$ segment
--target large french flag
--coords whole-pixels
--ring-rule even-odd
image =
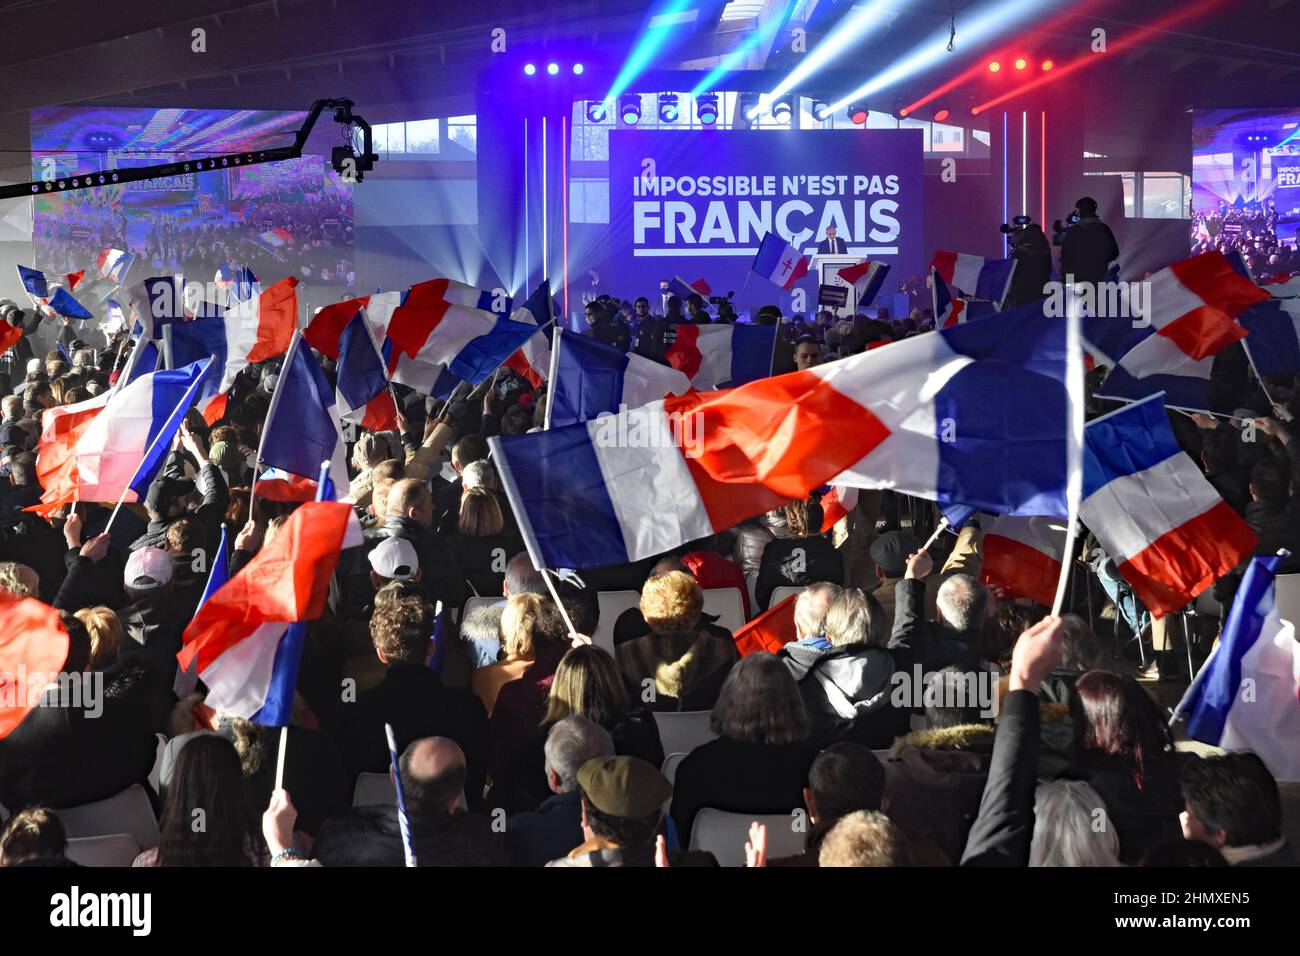
[[[1061,572],[1066,540],[1066,523],[1061,519],[1039,516],[1003,516],[984,516],[981,520],[983,529],[981,579],[1004,590],[1013,598],[1028,598],[1050,608],[1053,604]]]
[[[304,332],[304,337],[312,348],[333,360],[338,359],[340,341],[344,331],[359,310],[363,311],[377,342],[385,341],[393,314],[402,306],[408,295],[407,289],[389,292],[377,292],[373,295],[354,298],[324,307],[315,314]],[[474,301],[483,301],[490,293],[474,290],[480,297]]]
[[[726,386],[739,386],[771,375],[774,350],[779,330],[777,326],[720,323],[705,325],[681,323],[676,328],[676,339],[665,349],[665,359],[671,366],[687,375],[692,386],[702,390]]]
[[[857,307],[869,306],[880,290],[890,270],[890,266],[885,263],[865,260],[857,265],[838,270],[838,276],[854,288]]]
[[[769,232],[764,236],[752,265],[752,271],[758,274],[784,290],[790,290],[803,277],[809,273],[809,261],[791,245],[774,232]]]
[[[248,366],[284,354],[288,348],[297,324],[296,278],[288,276],[254,298],[235,304],[218,317],[203,318],[188,322],[172,322],[164,328],[164,339],[170,351],[168,364],[175,367],[194,361],[199,357],[216,356],[220,376],[206,386],[200,402],[205,419],[211,424],[224,416],[227,393],[239,372]]]
[[[125,251],[111,248],[106,248],[99,253],[96,260],[96,265],[100,278],[109,279],[120,284],[124,279],[135,258],[134,255]]]
[[[1300,370],[1300,298],[1277,298],[1248,308],[1241,316],[1239,321],[1248,334],[1242,343],[1257,373],[1261,375],[1291,374]]]
[[[70,501],[116,502],[120,497],[129,502],[143,501],[150,485],[162,467],[183,418],[196,399],[205,376],[216,373],[210,359],[180,368],[147,373],[124,387],[67,408],[57,417],[51,416],[49,440],[43,434],[38,456],[38,473],[43,482],[42,511]]]
[[[936,251],[931,266],[947,284],[968,296],[993,302],[1000,306],[1009,291],[1015,268],[1015,260],[999,258],[995,259],[953,252]]]
[[[1295,638],[1295,622],[1283,617],[1278,604],[1276,576],[1285,554],[1254,557],[1238,590],[1219,641],[1176,710],[1185,715],[1188,737],[1232,751],[1249,751],[1257,754],[1277,780],[1300,781],[1300,645]]]
[[[184,633],[184,646],[177,657],[182,672],[194,670],[210,690],[205,702],[215,710],[268,726],[288,725],[306,628],[305,623],[320,617],[341,551],[361,544],[364,537],[352,506],[326,499],[302,504],[290,516],[271,541],[260,550],[244,568],[201,605]],[[321,485],[328,492],[328,480]]]
[[[1223,500],[1190,457],[1179,446],[1170,428],[1162,395],[1131,404],[1089,423],[1085,431],[1084,486],[1079,515],[1148,609],[1156,618],[1177,610],[1232,569],[1257,546],[1257,537],[1242,518]]]
[[[1044,320],[1040,309],[1035,315],[1008,313],[1004,323],[977,323],[913,338],[843,360],[717,392],[693,392],[590,421],[533,434],[490,439],[494,456],[535,564],[540,567],[596,567],[642,559],[710,535],[828,483],[856,487],[889,487],[1002,512],[1064,514],[1068,434],[1064,322]]]
[[[345,446],[341,432],[335,392],[300,334],[295,334],[273,392],[258,452],[259,466],[266,465],[306,478],[320,474],[322,462],[329,462],[328,476],[343,498],[349,494],[350,486],[346,463]]]
[[[383,431],[398,427],[396,406],[389,385],[383,359],[363,312],[359,310],[339,340],[339,356],[336,369],[336,385],[337,403],[342,420],[353,422],[370,431]]]
[[[551,363],[551,346],[549,330],[528,339],[521,347],[506,360],[505,365],[522,376],[535,388],[539,387],[546,379]],[[553,323],[555,317],[552,297],[550,293],[549,279],[544,279],[522,306],[509,315],[512,321],[524,324],[533,324],[544,330]]]
[[[1114,365],[1097,393],[1098,397],[1138,400],[1163,391],[1168,406],[1193,410],[1208,410],[1208,389],[1213,358],[1230,345],[1246,337],[1248,331],[1238,320],[1249,308],[1271,300],[1269,294],[1237,271],[1221,252],[1213,251],[1179,262],[1157,272],[1148,279],[1149,299],[1137,324],[1130,318],[1107,316],[1086,319],[1083,331],[1091,346]]]
[[[602,414],[619,412],[620,407],[637,407],[669,395],[681,395],[691,387],[690,379],[682,372],[633,353],[624,353],[589,337],[557,330],[554,345],[556,359],[548,410],[548,428],[592,420]]]

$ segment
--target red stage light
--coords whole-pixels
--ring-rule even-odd
[[[942,108],[936,111],[933,118],[935,122],[943,122],[948,119],[950,112],[947,108]]]
[[[994,60],[989,62],[988,67],[988,71],[995,73],[1001,69],[1001,65],[999,61]]]
[[[1047,59],[1042,62],[1041,67],[1042,71],[1048,71],[1052,69],[1054,65],[1054,63],[1051,59]]]
[[[864,108],[859,108],[850,113],[851,122],[857,125],[863,125],[867,122],[868,116],[868,111]]]
[[[1022,70],[1026,69],[1027,65],[1027,61],[1025,57],[1020,57],[1015,60],[1014,64],[1015,70]]]

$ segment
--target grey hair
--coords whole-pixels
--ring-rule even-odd
[[[794,606],[794,619],[797,631],[802,637],[819,636],[824,633],[826,615],[831,603],[843,590],[842,586],[828,582],[817,582],[807,586],[797,597]]]
[[[887,645],[889,636],[885,632],[884,611],[877,598],[856,588],[844,589],[833,599],[828,608],[825,620],[825,634],[828,641],[836,647],[855,645],[882,648]]]
[[[983,621],[987,606],[988,592],[978,580],[969,574],[960,573],[949,576],[941,585],[936,596],[936,606],[944,621],[957,631],[968,632],[977,629]]]
[[[495,469],[489,460],[484,459],[466,464],[462,471],[462,480],[464,489],[478,488],[495,489],[497,485]]]
[[[1035,796],[1035,820],[1031,844],[1029,866],[1034,867],[1111,867],[1120,865],[1118,836],[1102,799],[1090,785],[1081,781],[1057,780],[1038,785]]]
[[[520,552],[512,557],[507,563],[504,575],[504,584],[505,592],[512,596],[525,593],[546,594],[547,588],[540,571],[535,568],[527,552]]]
[[[572,714],[555,723],[548,733],[544,748],[547,773],[553,772],[560,778],[561,793],[572,793],[577,787],[577,774],[583,764],[592,759],[613,756],[615,751],[611,735],[601,726],[581,715]]]

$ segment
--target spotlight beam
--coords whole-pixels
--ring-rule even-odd
[[[946,24],[906,55],[830,105],[832,111],[842,108],[854,101],[870,97],[931,68],[948,57],[949,30]],[[1013,28],[1044,10],[1042,0],[1003,0],[999,3],[987,5],[973,14],[967,14],[966,23],[959,25],[958,40],[967,46],[984,43],[998,31]]]
[[[743,69],[750,54],[763,49],[769,49],[772,41],[780,30],[788,21],[798,4],[798,0],[789,0],[782,12],[771,15],[757,29],[752,31],[734,48],[722,57],[719,63],[702,78],[691,91],[692,98],[709,91],[715,87],[720,79],[730,73]]]
[[[604,99],[616,98],[628,90],[634,80],[647,69],[668,42],[676,27],[694,22],[695,17],[686,14],[698,12],[691,9],[695,0],[669,0],[650,14],[645,27],[616,76]]]
[[[1223,2],[1223,0],[1200,0],[1200,2],[1186,6],[1153,23],[1148,24],[1109,43],[1105,54],[1084,54],[1067,64],[1059,65],[1028,82],[973,107],[972,114],[977,115],[1014,97],[1025,93],[1104,60],[1111,55],[1129,48],[1159,32],[1163,32],[1175,25],[1202,15]]]

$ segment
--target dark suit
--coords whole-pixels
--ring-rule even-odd
[[[843,255],[847,253],[847,247],[845,239],[838,237],[825,239],[817,246],[817,251],[818,255],[837,254]]]

